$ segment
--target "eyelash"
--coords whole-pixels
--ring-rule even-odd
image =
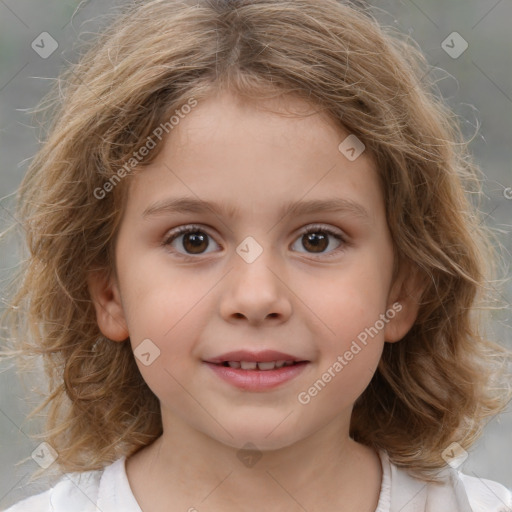
[[[336,256],[345,249],[348,243],[344,236],[339,232],[322,225],[312,225],[298,234],[296,240],[308,234],[321,232],[330,235],[342,243],[339,246],[328,253],[316,253],[319,255],[315,257],[315,253],[307,253],[313,256],[313,258],[328,258]],[[168,247],[175,240],[184,234],[199,232],[206,234],[208,237],[213,238],[201,225],[190,224],[192,225],[181,226],[177,228],[165,238],[162,244],[164,247]],[[178,256],[188,260],[195,260],[201,256],[200,254],[195,256],[181,253],[173,250]]]

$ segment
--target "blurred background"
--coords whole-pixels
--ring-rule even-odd
[[[512,205],[512,40],[510,27],[512,4],[509,0],[380,0],[367,2],[381,23],[410,35],[422,49],[430,64],[441,94],[460,118],[464,135],[472,141],[470,147],[484,173],[486,199],[482,207],[487,225],[499,229],[505,262],[510,262]],[[34,107],[48,90],[56,76],[75,59],[77,45],[110,21],[106,15],[128,1],[88,0],[80,2],[69,0],[0,0],[0,232],[13,222],[14,200],[13,195],[38,147],[39,130],[26,110]],[[27,480],[39,466],[29,457],[40,443],[29,438],[29,434],[39,432],[42,418],[27,421],[26,417],[38,398],[29,390],[33,386],[44,391],[44,381],[34,376],[23,386],[11,362],[0,362],[0,509],[4,509],[24,497],[46,489],[45,479],[32,484]],[[510,403],[507,411],[489,421],[482,438],[471,450],[461,469],[465,474],[496,480],[512,489],[512,417]],[[0,291],[5,297],[4,286],[18,264],[18,242],[11,234],[0,245]],[[492,336],[512,348],[509,308],[493,313]],[[502,300],[510,305],[512,290],[509,282],[502,291]],[[17,466],[27,456],[30,460]]]

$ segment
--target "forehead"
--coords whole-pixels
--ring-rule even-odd
[[[223,203],[233,212],[246,207],[256,212],[301,199],[312,200],[339,195],[348,201],[362,201],[370,213],[382,202],[377,174],[371,157],[364,152],[354,160],[349,159],[340,149],[351,134],[325,113],[319,113],[315,106],[297,98],[286,96],[271,100],[247,101],[225,92],[200,101],[192,111],[183,117],[164,140],[164,146],[153,163],[135,175],[130,192],[130,203],[136,202],[139,212],[148,210],[148,201],[163,201],[171,194]]]
[[[192,144],[202,141],[210,141],[221,147],[228,145],[233,149],[231,142],[241,144],[248,142],[254,146],[265,144],[272,140],[274,144],[296,145],[302,140],[316,143],[316,148],[328,132],[336,132],[336,138],[348,132],[324,111],[314,104],[292,95],[283,95],[269,99],[244,98],[226,91],[213,94],[200,102],[193,111],[182,119],[176,129],[170,134],[168,146],[175,148],[184,143]]]

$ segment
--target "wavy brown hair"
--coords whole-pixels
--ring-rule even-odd
[[[41,436],[57,450],[60,471],[98,470],[122,455],[129,456],[162,435],[159,402],[141,377],[129,343],[114,343],[101,336],[87,284],[88,273],[96,269],[114,273],[115,241],[131,175],[124,177],[103,200],[94,194],[116,175],[159,125],[168,121],[173,112],[194,97],[198,102],[219,90],[228,90],[245,98],[267,98],[285,94],[304,99],[363,141],[380,174],[388,221],[394,244],[396,266],[411,264],[427,281],[418,317],[411,331],[398,343],[386,343],[380,364],[369,386],[354,405],[350,433],[357,441],[388,452],[391,461],[423,479],[435,479],[435,472],[445,465],[440,453],[454,440],[468,450],[481,432],[487,418],[502,410],[511,393],[504,378],[509,370],[510,354],[482,336],[478,315],[488,291],[493,248],[473,198],[479,195],[478,169],[472,160],[457,119],[439,96],[426,60],[415,44],[390,28],[379,25],[371,12],[334,0],[157,0],[133,2],[116,14],[111,24],[86,46],[76,63],[64,71],[37,111],[49,114],[48,134],[31,163],[19,190],[17,217],[23,225],[28,249],[7,313],[12,332],[13,354],[43,357],[50,392],[33,414],[47,408],[47,429]],[[157,156],[163,144],[158,144],[133,172],[139,172]]]

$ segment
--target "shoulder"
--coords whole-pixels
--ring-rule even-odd
[[[50,511],[50,490],[42,493],[22,500],[17,503],[4,511],[7,512],[43,512]]]
[[[55,485],[46,491],[36,495],[26,498],[4,511],[6,512],[56,512],[76,510],[83,512],[97,512],[96,503],[98,495],[99,484],[103,470],[72,473],[65,474]]]
[[[512,491],[508,489],[500,483],[494,481],[466,475],[459,472],[458,477],[462,482],[470,503],[474,512],[504,512],[512,510]]]
[[[109,512],[113,511],[134,512],[142,512],[131,490],[125,468],[125,457],[123,456],[101,470],[65,474],[54,487],[44,492],[28,498],[19,502],[4,512]]]
[[[382,505],[376,512],[410,512],[414,511],[431,512],[499,512],[512,511],[512,492],[502,485],[493,481],[466,475],[448,466],[438,474],[441,478],[440,483],[430,483],[414,478],[407,471],[392,464],[385,453],[381,455],[383,467]]]

